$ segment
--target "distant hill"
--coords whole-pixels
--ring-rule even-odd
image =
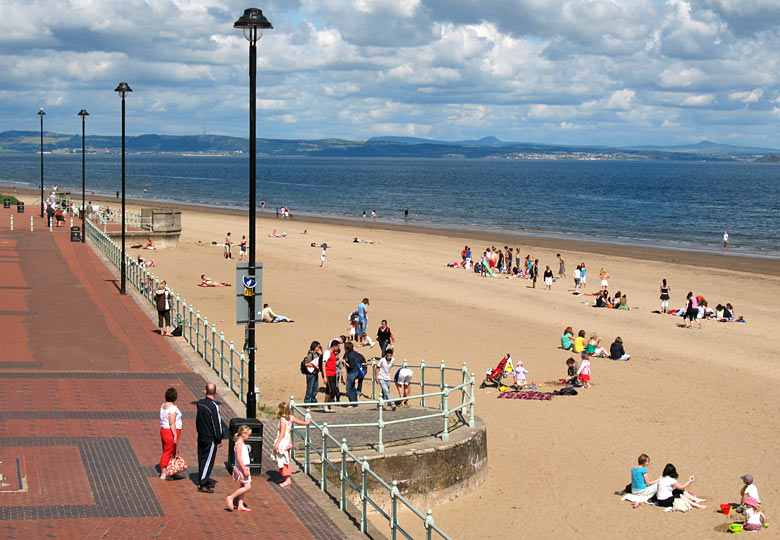
[[[408,137],[382,136],[363,141],[331,138],[311,140],[287,139],[257,139],[258,155],[294,157],[322,157],[444,158],[533,159],[618,160],[773,160],[762,156],[780,155],[780,150],[719,144],[707,141],[691,145],[618,147],[561,145],[503,141],[495,137],[486,137],[476,140],[447,141]],[[218,135],[200,135],[184,136],[147,134],[126,138],[126,148],[129,153],[221,154],[245,154],[248,149],[248,139]],[[35,131],[5,131],[0,134],[0,152],[38,153],[40,149],[40,133]],[[44,132],[44,151],[58,153],[77,153],[81,151],[81,136]],[[122,139],[118,136],[91,135],[86,138],[88,152],[119,153]]]

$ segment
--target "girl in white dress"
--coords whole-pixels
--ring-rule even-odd
[[[244,496],[251,488],[251,483],[249,449],[246,443],[253,430],[247,426],[242,424],[239,428],[234,437],[235,441],[234,451],[235,461],[233,472],[233,479],[239,482],[239,488],[230,495],[225,497],[226,510],[233,511],[234,507],[234,501],[238,499],[238,511],[251,512],[251,510],[244,505]]]
[[[301,421],[293,416],[288,402],[283,402],[278,405],[276,414],[279,419],[279,426],[277,436],[273,448],[272,458],[276,460],[283,480],[278,486],[285,487],[291,485],[290,453],[293,445],[291,439],[291,424],[294,423],[298,425],[308,425],[312,420]]]

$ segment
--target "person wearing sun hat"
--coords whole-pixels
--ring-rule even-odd
[[[744,513],[746,519],[743,529],[749,531],[759,531],[764,529],[766,519],[764,514],[758,508],[759,502],[753,497],[747,497],[744,502],[745,508]]]
[[[757,503],[756,508],[760,508],[760,499],[756,485],[753,482],[753,478],[751,474],[746,474],[740,477],[744,484],[740,493],[740,506],[735,510],[739,513],[743,513],[745,509],[745,503],[748,498],[753,498]]]

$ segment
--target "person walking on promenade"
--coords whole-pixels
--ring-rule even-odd
[[[272,456],[277,462],[283,481],[279,483],[279,487],[286,487],[291,485],[290,454],[293,445],[291,439],[291,426],[293,423],[299,425],[306,425],[310,424],[311,420],[301,421],[293,416],[288,402],[281,402],[277,408],[276,415],[279,420],[279,426],[277,436],[273,448],[273,452]]]
[[[375,379],[379,382],[381,390],[382,398],[385,403],[390,403],[392,410],[396,410],[395,401],[392,400],[390,392],[391,375],[390,374],[394,362],[393,353],[393,349],[387,347],[384,357],[380,359],[378,363],[375,367]],[[377,409],[381,408],[378,404]]]
[[[205,397],[197,402],[196,427],[198,436],[197,441],[198,458],[199,466],[198,491],[205,493],[214,493],[209,478],[214,465],[217,449],[222,446],[223,433],[219,408],[215,400],[217,389],[215,384],[210,383],[205,386]]]
[[[329,347],[324,353],[321,362],[323,367],[324,375],[327,381],[326,385],[327,391],[326,403],[336,402],[339,398],[338,375],[338,365],[340,349],[340,341],[335,339],[330,342]],[[335,412],[330,406],[325,405],[323,411],[328,413]]]
[[[376,339],[380,346],[381,352],[381,357],[384,357],[386,349],[390,346],[394,346],[394,337],[388,325],[387,320],[382,320],[380,326],[377,331],[377,335]]]
[[[161,474],[160,479],[167,480],[166,468],[173,457],[178,454],[178,441],[179,443],[182,427],[182,413],[175,404],[178,396],[176,388],[170,387],[165,391],[165,402],[161,405],[160,412],[160,433],[163,450],[160,461]]]
[[[360,369],[366,362],[365,357],[354,349],[354,342],[346,342],[344,345],[345,352],[344,357],[344,362],[346,365],[346,394],[350,402],[357,402],[359,396],[362,392],[362,381],[357,387],[358,380],[361,376]],[[357,407],[357,405],[352,406]]]
[[[162,281],[154,294],[155,303],[158,313],[158,325],[160,329],[160,335],[165,336],[171,336],[171,318],[170,314],[171,306],[171,294],[167,286],[167,281]]]
[[[317,403],[317,396],[319,385],[320,364],[323,350],[321,344],[317,341],[313,341],[307,354],[304,360],[304,367],[306,370],[306,390],[304,403]]]
[[[226,510],[233,511],[234,507],[234,501],[238,500],[237,511],[252,512],[249,508],[244,505],[244,496],[251,488],[251,478],[249,466],[250,464],[249,449],[246,443],[253,430],[245,425],[241,425],[237,431],[234,437],[235,442],[234,449],[235,462],[232,474],[233,479],[239,483],[239,488],[230,495],[225,497]]]

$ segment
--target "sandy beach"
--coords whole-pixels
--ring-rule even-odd
[[[570,354],[559,349],[561,333],[566,326],[598,333],[607,347],[619,334],[632,358],[627,362],[593,359],[593,388],[573,397],[556,397],[550,401],[502,400],[494,389],[478,390],[476,412],[488,425],[489,478],[478,490],[433,509],[436,523],[455,538],[505,538],[519,535],[540,538],[708,538],[722,534],[729,519],[715,512],[719,504],[738,501],[742,474],[752,473],[771,522],[778,502],[777,477],[773,464],[780,426],[774,391],[780,381],[780,368],[774,337],[780,318],[780,260],[624,246],[427,229],[423,227],[314,219],[276,220],[268,210],[259,216],[257,258],[264,263],[263,300],[296,323],[259,325],[257,377],[261,403],[272,405],[293,395],[301,401],[306,387],[298,365],[312,339],[325,341],[347,331],[347,317],[363,297],[370,297],[369,328],[372,338],[381,319],[387,319],[396,339],[396,357],[411,361],[466,363],[479,382],[507,351],[522,361],[543,392],[553,390],[566,371],[565,360]],[[234,283],[238,249],[230,262],[212,242],[222,242],[228,230],[237,244],[248,233],[245,212],[183,208],[180,247],[143,253],[157,262],[153,271],[236,343],[243,341],[243,327],[235,326],[234,288],[200,288],[200,274],[219,280]],[[675,464],[682,478],[697,475],[690,489],[708,500],[711,509],[669,514],[649,505],[634,510],[613,493],[630,481],[630,470],[641,452],[651,455],[650,476],[656,478],[668,461]],[[524,279],[483,278],[469,271],[445,267],[457,259],[465,243],[479,253],[488,245],[509,245],[538,257],[558,274],[557,252],[565,256],[569,278],[545,292],[541,278],[535,290]],[[707,298],[711,307],[730,301],[747,323],[703,322],[703,329],[679,329],[680,318],[651,313],[660,308],[659,285],[664,277],[672,288],[670,308],[682,307],[688,290]],[[592,297],[573,296],[571,274],[579,261],[588,264],[588,292],[598,289],[597,271],[604,266],[611,273],[610,292],[624,291],[633,310],[621,311],[591,308]],[[320,250],[309,245],[327,241],[327,263],[320,269]],[[778,524],[762,534],[775,537]],[[287,238],[268,237],[274,228]],[[375,242],[353,244],[353,237]]]

